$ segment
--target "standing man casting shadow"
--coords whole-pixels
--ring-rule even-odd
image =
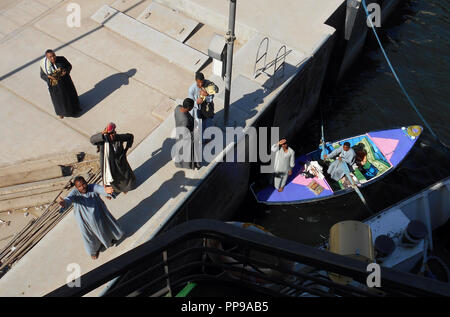
[[[203,139],[202,135],[205,130],[212,125],[214,114],[214,95],[219,92],[219,88],[214,83],[210,81],[205,79],[203,73],[199,72],[195,74],[195,83],[193,83],[189,89],[188,94],[189,98],[194,101],[194,108],[190,112],[198,126],[200,127],[199,132],[201,132],[201,136],[199,140],[200,143],[203,143]],[[206,143],[211,140],[206,140],[205,143]]]
[[[55,111],[56,114],[62,119],[65,117],[73,117],[81,111],[80,104],[77,92],[70,75],[72,68],[72,66],[64,56],[57,56],[53,50],[47,50],[40,64],[40,77],[48,83],[48,88]]]
[[[98,258],[101,247],[110,248],[125,235],[113,215],[109,211],[100,196],[104,196],[108,199],[111,199],[112,188],[105,188],[97,184],[88,184],[83,177],[77,176],[74,181],[75,188],[71,191],[67,197],[63,198],[59,197],[59,204],[62,208],[59,212],[64,212],[73,205],[75,218],[79,226],[86,251],[94,260]]]
[[[172,156],[175,162],[175,166],[179,168],[188,168],[193,169],[195,168],[200,169],[201,166],[198,158],[201,157],[202,144],[197,140],[199,133],[196,133],[197,126],[194,117],[189,113],[193,110],[194,104],[194,100],[187,98],[183,101],[183,104],[177,106],[174,113],[176,130],[177,140],[173,149]]]
[[[98,147],[98,151],[100,152],[100,163],[102,174],[103,183],[105,188],[112,187],[114,190],[114,195],[121,192],[125,194],[130,190],[134,189],[134,186],[136,177],[127,160],[126,154],[129,148],[131,148],[134,140],[133,134],[116,134],[116,125],[111,122],[107,126],[102,132],[94,135],[90,138],[90,142]],[[125,141],[126,143],[125,149],[124,146]]]

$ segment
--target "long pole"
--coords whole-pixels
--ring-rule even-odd
[[[325,148],[324,128],[323,114],[322,107],[321,105],[320,105],[321,123],[321,142],[322,146],[321,159],[324,160],[324,155],[326,155],[327,154]]]
[[[343,166],[346,177],[350,183],[353,189],[354,189],[365,206],[370,213],[373,214],[373,213],[369,206],[368,205],[366,200],[357,186],[353,180],[353,179],[350,174],[349,167],[348,169],[347,163],[342,160],[340,161]]]
[[[224,122],[225,128],[228,124],[229,112],[231,89],[232,69],[233,58],[233,54],[235,37],[235,28],[236,6],[236,0],[230,0],[229,13],[229,29],[226,35],[227,47],[226,75],[225,88],[224,116]]]

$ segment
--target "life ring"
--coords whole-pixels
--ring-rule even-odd
[[[409,126],[406,131],[409,136],[414,138],[418,136],[422,133],[423,128],[422,127],[418,125],[413,125],[415,126]]]
[[[248,265],[245,266],[240,263],[235,263],[239,261],[231,256],[220,255],[213,253],[208,253],[208,255],[213,262],[217,264],[229,264],[235,268],[240,268],[241,272],[235,271],[227,271],[228,275],[231,277],[239,279],[244,278],[258,284],[266,284],[269,282],[262,278],[255,277],[249,274],[245,274],[248,272],[261,273],[261,272],[271,278],[283,278],[283,275],[278,271],[265,267],[259,267],[253,268]],[[257,258],[267,263],[280,266],[288,270],[292,269],[294,264],[293,262],[281,259],[275,256],[260,253],[256,251],[250,251],[250,255],[254,258]],[[266,234],[271,236],[275,236],[261,226],[252,223],[228,222],[230,224],[249,230]],[[225,251],[226,247],[224,247],[220,241],[213,239],[206,239],[205,246],[209,248],[213,248]],[[264,257],[264,259],[260,259],[258,257]]]

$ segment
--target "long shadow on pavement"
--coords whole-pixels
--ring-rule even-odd
[[[79,96],[82,112],[76,117],[79,117],[85,114],[101,102],[110,95],[123,86],[129,84],[129,79],[135,75],[137,70],[134,68],[126,72],[113,74],[102,80],[98,83],[90,90]]]
[[[151,153],[151,157],[144,163],[134,170],[136,177],[135,189],[142,185],[149,177],[154,174],[165,165],[172,160],[171,154],[171,150],[176,141],[177,140],[170,138],[166,138],[160,148]]]
[[[161,208],[172,198],[176,198],[180,193],[189,191],[184,187],[189,186],[194,186],[198,183],[199,179],[186,178],[183,169],[174,174],[172,178],[166,181],[151,195],[147,198],[143,200],[135,207],[120,218],[118,220],[120,226],[125,232],[125,237],[120,241],[123,241],[138,231],[149,219],[155,215],[157,211]]]

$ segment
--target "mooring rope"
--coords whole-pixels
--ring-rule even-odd
[[[442,143],[431,127],[422,115],[416,106],[414,102],[404,87],[390,61],[378,35],[375,26],[370,18],[368,10],[366,5],[365,0],[362,0],[363,7],[365,11],[366,15],[377,41],[386,60],[392,73],[407,99],[424,124],[429,130],[438,143],[442,144]]]

